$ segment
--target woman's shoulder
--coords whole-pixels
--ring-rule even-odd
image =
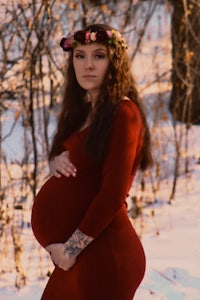
[[[126,96],[122,101],[121,99],[119,106],[117,107],[116,114],[116,118],[121,120],[122,121],[126,119],[130,119],[137,118],[141,120],[141,114],[139,108],[136,103],[135,103],[128,98]]]
[[[129,136],[130,132],[132,135],[136,135],[142,132],[143,124],[142,117],[139,109],[136,103],[128,99],[123,99],[118,106],[115,112],[114,118],[112,124],[112,131],[113,135],[117,138],[120,136],[123,137],[121,136],[127,137],[127,133]]]

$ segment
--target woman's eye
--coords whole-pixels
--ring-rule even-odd
[[[105,56],[104,54],[96,54],[96,58],[98,59],[102,59],[106,57]]]
[[[82,56],[84,55],[78,54],[74,56],[77,57],[75,58],[81,59],[85,56]]]

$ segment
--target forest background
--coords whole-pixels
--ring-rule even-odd
[[[191,157],[190,150],[191,145],[191,130],[200,123],[199,78],[200,61],[199,52],[200,5],[198,0],[160,1],[156,0],[92,1],[47,1],[29,1],[0,0],[0,7],[0,156],[0,277],[3,281],[9,278],[10,285],[20,289],[33,279],[45,280],[52,267],[47,261],[43,251],[35,241],[30,228],[30,213],[34,197],[44,181],[49,175],[48,156],[59,112],[63,88],[67,54],[61,53],[59,42],[62,36],[66,36],[90,23],[108,23],[119,30],[127,40],[129,47],[128,51],[139,92],[145,108],[152,134],[155,163],[154,168],[147,172],[139,172],[132,190],[129,201],[129,215],[133,222],[137,221],[139,225],[138,232],[142,239],[142,229],[145,224],[144,211],[146,207],[150,208],[149,218],[154,219],[160,191],[165,191],[165,205],[171,205],[176,199],[176,189],[180,177],[190,178],[193,165],[200,162],[199,152]],[[155,225],[155,234],[159,235],[159,228]]]

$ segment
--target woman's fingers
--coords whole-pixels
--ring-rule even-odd
[[[67,151],[63,151],[65,152],[61,153],[60,157],[57,158],[59,159],[58,164],[57,171],[66,176],[71,176],[69,175],[76,176],[76,169],[75,167],[70,160],[69,156],[69,152]]]
[[[65,271],[69,271],[67,270],[71,269],[71,266],[66,266],[61,264],[57,266],[59,267],[59,268]]]
[[[51,245],[48,245],[45,249],[50,255],[51,253]]]
[[[54,244],[49,244],[45,249],[49,254],[51,258],[52,261],[60,268],[66,271],[67,271],[75,264],[76,260],[76,258],[74,257],[68,257],[70,256],[66,253],[64,253],[64,244],[60,243],[56,243]]]
[[[67,151],[66,151],[62,153],[63,155],[63,161],[62,161],[64,164],[66,168],[65,168],[67,173],[71,175],[75,176],[77,171],[75,166],[74,166],[70,160],[69,156],[69,152]]]
[[[67,177],[72,176],[70,175],[75,176],[76,176],[76,171],[77,173],[76,169],[73,164],[69,161],[67,162],[66,162],[61,165],[62,164],[57,164],[56,169],[56,171],[59,175],[59,173]]]
[[[60,166],[59,168],[58,166],[56,171],[57,175],[61,175],[61,174],[67,177],[72,176],[76,177],[74,176],[76,176],[76,172],[73,167],[68,166],[65,168]]]
[[[72,176],[76,176],[77,171],[75,167],[70,160],[68,151],[64,151],[59,155],[54,158],[50,163],[50,170],[53,176],[60,178],[62,174],[63,175],[67,177]]]
[[[50,161],[50,165],[49,163],[50,169],[50,173],[54,176],[58,178],[62,177],[61,176],[60,172],[56,169],[56,165],[55,161]],[[57,167],[58,169],[58,166]]]
[[[58,264],[58,267],[66,271],[67,271],[72,268],[76,261],[76,260],[75,258],[67,259],[66,257],[66,261],[63,261]]]
[[[58,178],[62,177],[61,176],[61,173],[59,171],[55,170],[56,171],[52,172],[52,175]]]

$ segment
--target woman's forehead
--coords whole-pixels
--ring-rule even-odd
[[[102,50],[107,52],[107,47],[104,45],[100,43],[93,43],[91,44],[77,45],[75,49],[74,48],[74,52],[78,51],[91,52],[95,51]]]

